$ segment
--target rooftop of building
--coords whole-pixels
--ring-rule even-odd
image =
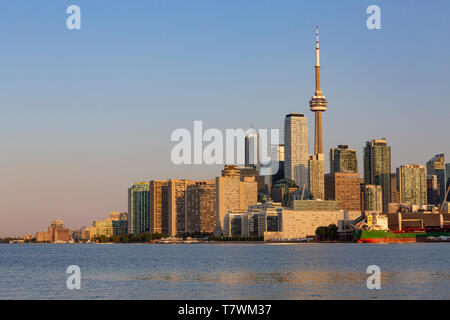
[[[304,117],[304,114],[299,113],[295,112],[292,112],[288,114],[287,113],[286,118],[291,117]]]

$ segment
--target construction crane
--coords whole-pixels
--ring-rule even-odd
[[[450,189],[450,185],[449,185],[446,192],[445,196],[439,208],[439,212],[441,213],[445,213],[443,211],[445,203],[446,203],[447,199]]]

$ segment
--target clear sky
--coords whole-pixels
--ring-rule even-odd
[[[450,163],[450,86],[449,1],[318,1],[212,0],[32,1],[3,1],[0,13],[0,149],[0,236],[24,234],[44,230],[54,218],[62,219],[69,228],[91,225],[92,221],[106,217],[109,211],[127,210],[127,188],[136,181],[171,178],[213,178],[221,172],[218,166],[174,166],[170,159],[171,148],[170,133],[177,128],[192,129],[194,120],[202,120],[205,128],[248,128],[251,122],[256,128],[282,128],[284,117],[288,112],[302,112],[308,117],[312,142],[313,116],[307,104],[314,91],[314,26],[320,24],[322,86],[328,101],[328,110],[323,117],[325,151],[338,144],[347,144],[358,151],[361,170],[363,146],[368,139],[387,138],[392,150],[392,168],[409,163],[423,164],[435,154],[445,152]],[[80,5],[82,13],[81,30],[67,30],[66,25],[66,7],[72,4]],[[372,4],[380,5],[382,30],[368,30],[366,8]]]

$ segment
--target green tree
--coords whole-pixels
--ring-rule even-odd
[[[326,241],[328,237],[328,228],[323,226],[321,226],[317,228],[315,233],[319,240],[320,241]]]
[[[338,232],[337,234],[338,228],[335,224],[330,224],[328,227],[327,233],[328,235],[328,240],[333,241],[335,241],[338,237]]]

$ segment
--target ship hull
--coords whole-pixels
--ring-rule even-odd
[[[440,232],[436,233],[432,232],[424,233],[411,233],[404,232],[396,233],[389,231],[369,230],[361,230],[355,233],[355,238],[358,243],[405,243],[428,242],[432,242],[437,240],[429,240],[430,238],[434,238],[442,236],[449,237],[450,233],[446,232]]]
[[[415,243],[417,242],[417,238],[367,238],[365,239],[358,239],[357,242],[360,243]]]

